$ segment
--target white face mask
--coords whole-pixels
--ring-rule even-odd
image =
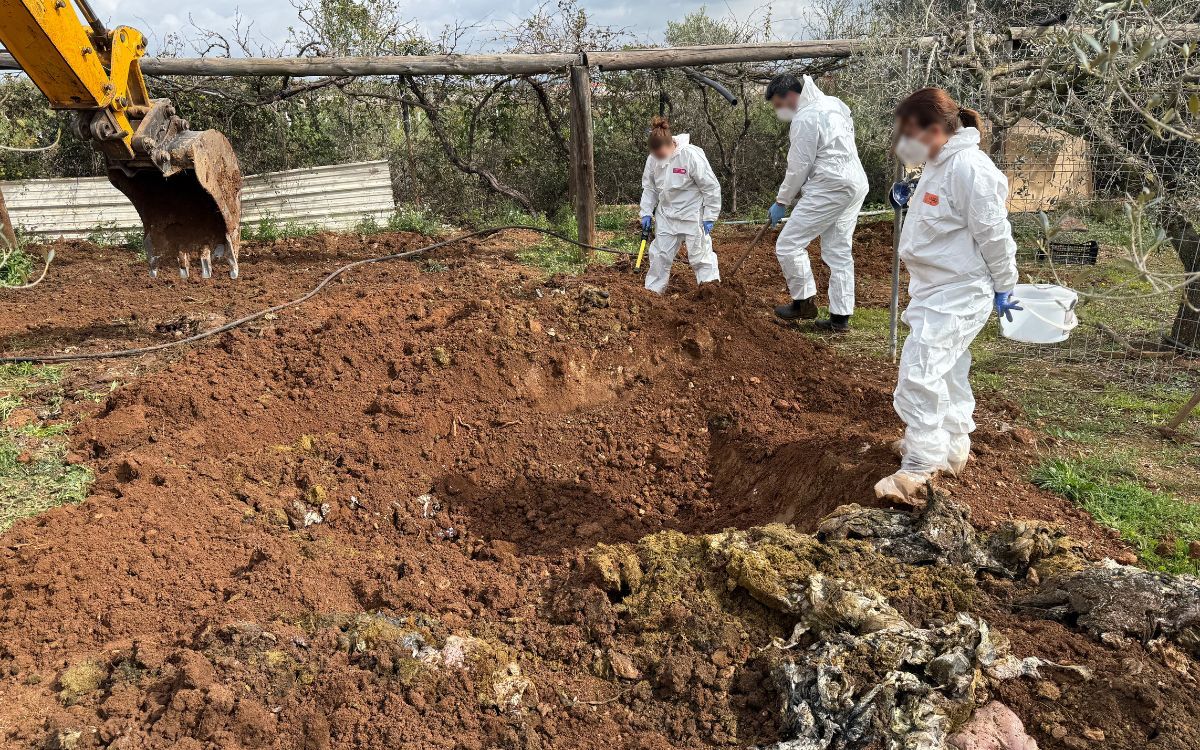
[[[895,149],[896,155],[904,164],[917,165],[925,163],[929,159],[930,148],[919,140],[908,136],[901,136],[898,140]]]
[[[793,108],[785,106],[775,109],[775,113],[778,119],[785,122],[789,122],[792,121],[796,114],[796,110]]]

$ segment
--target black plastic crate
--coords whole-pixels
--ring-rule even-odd
[[[1037,254],[1037,260],[1044,263],[1048,260],[1054,264],[1067,265],[1096,265],[1100,249],[1098,241],[1092,240],[1084,243],[1049,243],[1049,251],[1039,248]]]

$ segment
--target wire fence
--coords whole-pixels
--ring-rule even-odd
[[[1086,101],[1090,88],[1005,86],[991,73],[980,75],[978,61],[988,55],[946,48],[930,50],[904,40],[857,56],[832,75],[834,88],[855,110],[863,159],[877,159],[888,150],[893,108],[903,94],[928,85],[946,87],[963,105],[981,110],[988,125],[982,146],[1010,179],[1009,213],[1018,247],[1018,265],[1022,284],[1057,284],[1078,292],[1077,327],[1055,344],[1028,344],[1001,337],[990,326],[973,347],[984,371],[1020,375],[1024,390],[1088,392],[1151,392],[1183,403],[1200,385],[1200,153],[1200,142],[1156,126],[1142,111],[1115,98]],[[1138,97],[1162,109],[1179,98],[1173,82],[1184,81],[1184,101],[1191,73],[1173,74],[1167,59],[1132,80],[1139,85]],[[1023,45],[999,43],[991,60],[992,71],[1041,64],[1050,42]],[[1200,121],[1200,112],[1192,112],[1188,122]]]
[[[1001,135],[1003,143],[991,145],[993,157],[1010,179],[1010,219],[1018,245],[1018,265],[1022,283],[1062,285],[1080,295],[1073,311],[1079,325],[1056,344],[1029,344],[1001,338],[986,338],[979,343],[984,352],[1034,375],[1027,382],[1044,389],[1073,389],[1099,392],[1114,389],[1190,392],[1200,385],[1200,313],[1183,282],[1200,268],[1185,268],[1183,259],[1200,255],[1196,234],[1180,230],[1164,242],[1159,233],[1183,224],[1166,213],[1165,202],[1141,205],[1127,196],[1134,181],[1123,164],[1105,154],[1103,147],[1090,132],[1075,134],[1024,118]],[[1170,160],[1184,156],[1168,149],[1154,162],[1165,170],[1175,168]]]

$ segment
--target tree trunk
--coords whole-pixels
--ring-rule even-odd
[[[419,190],[416,159],[414,150],[413,137],[412,117],[411,108],[406,102],[401,102],[402,123],[407,157],[408,185],[408,194],[407,199],[413,203],[418,208],[422,208],[422,200]]]
[[[1200,234],[1195,225],[1183,216],[1177,214],[1166,221],[1166,229],[1174,244],[1177,253],[1185,272],[1195,275],[1184,288],[1181,302],[1171,328],[1170,341],[1177,349],[1194,353],[1200,352]]]
[[[736,215],[738,210],[738,201],[739,175],[735,164],[729,168],[730,196],[730,215]]]

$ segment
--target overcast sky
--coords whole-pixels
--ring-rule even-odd
[[[254,22],[253,28],[260,37],[276,42],[285,42],[288,27],[295,22],[295,11],[287,0],[92,0],[93,6],[107,23],[136,26],[151,39],[151,56],[156,42],[171,32],[187,32],[193,23],[204,28],[225,30],[231,28],[237,15]],[[668,20],[677,20],[705,5],[712,16],[719,17],[734,15],[748,19],[766,0],[722,0],[706,3],[695,0],[660,0],[653,2],[634,0],[580,0],[595,22],[629,29],[639,40],[660,40]],[[427,32],[434,32],[456,20],[499,26],[523,17],[539,5],[539,0],[513,0],[508,4],[498,4],[491,0],[426,0],[409,4],[407,14]],[[773,35],[777,37],[803,36],[805,10],[812,0],[779,0],[772,5]]]

